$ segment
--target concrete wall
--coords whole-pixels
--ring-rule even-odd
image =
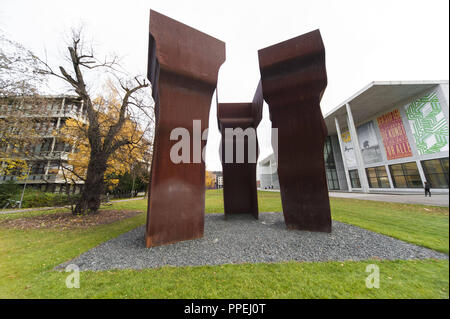
[[[272,174],[272,177],[271,174],[260,174],[260,188],[265,189],[263,188],[268,188],[272,185],[274,189],[279,189],[280,187],[279,182],[278,175],[279,174],[276,173]]]

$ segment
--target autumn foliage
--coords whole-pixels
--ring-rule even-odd
[[[104,173],[104,182],[110,191],[118,184],[119,180],[117,177],[130,172],[132,167],[139,163],[148,164],[151,160],[151,155],[150,150],[151,142],[145,135],[145,130],[141,128],[139,124],[127,117],[116,138],[130,141],[131,142],[120,147],[113,153],[109,157],[107,161],[107,167]],[[91,149],[88,137],[88,122],[84,122],[74,119],[68,119],[63,127],[58,133],[60,139],[71,145],[76,145],[76,151],[69,155],[69,159],[65,168],[67,172],[67,177],[71,180],[84,180],[86,176],[90,158]],[[103,141],[107,134],[110,124],[116,122],[118,118],[121,102],[117,95],[111,92],[107,98],[100,96],[92,100],[98,112],[100,127],[100,134]]]
[[[205,184],[206,188],[210,189],[215,188],[215,178],[216,178],[215,174],[207,170],[206,169],[205,176]]]

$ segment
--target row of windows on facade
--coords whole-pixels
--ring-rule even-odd
[[[32,129],[36,134],[45,135],[51,135],[53,131],[57,130],[58,122],[57,118],[55,118],[51,120],[45,120],[33,121],[33,125]],[[16,126],[11,126],[9,129],[9,133],[19,135],[23,134],[20,127]],[[60,122],[59,127],[62,127],[65,123],[65,119],[61,119]]]
[[[79,113],[81,110],[81,104],[64,104],[64,106],[60,103],[52,103],[43,105],[39,103],[23,103],[25,104],[18,103],[0,104],[0,113],[6,113],[21,110],[25,111],[30,110],[39,110],[41,113],[45,111],[49,111],[59,113],[65,113],[72,112]]]
[[[28,187],[36,190],[40,190],[43,192],[58,193],[75,194],[81,192],[83,185],[81,184],[77,185],[71,184],[61,184],[49,183],[46,183],[42,184],[31,184],[26,187]]]
[[[51,151],[53,142],[51,138],[43,139],[42,143],[36,144],[30,144],[21,148],[19,151],[25,152],[31,155],[39,155],[43,153],[47,153]],[[56,141],[53,148],[53,152],[71,152],[72,148],[70,144],[60,141]],[[8,144],[4,143],[0,145],[0,152],[7,152],[7,145]]]
[[[389,166],[394,188],[422,188],[423,186],[417,166],[416,162],[410,162],[406,163],[396,164]],[[427,160],[421,162],[422,167],[427,181],[435,188],[449,188],[449,158],[442,158],[441,159]],[[324,147],[324,156],[326,168],[326,175],[329,190],[340,190],[330,137],[328,137]],[[376,167],[366,168],[366,172],[370,188],[391,188],[385,166]],[[352,188],[361,188],[358,170],[349,170],[350,179]]]
[[[419,172],[416,162],[409,162],[405,163],[388,165],[394,188],[422,188],[423,184]],[[426,180],[434,188],[449,188],[449,158],[439,158],[441,159],[436,159],[421,161]],[[380,166],[376,167],[366,168],[366,172],[370,188],[390,188],[390,185],[388,175],[385,166]],[[361,188],[358,170],[348,170],[352,188]],[[336,176],[336,183],[337,181],[337,174]]]
[[[59,161],[28,161],[27,163],[30,167],[30,175],[38,175],[45,174],[48,164],[48,174],[56,174],[60,171],[61,166]],[[24,172],[19,169],[14,169],[16,170],[11,171],[9,175],[12,176],[17,176],[24,173]],[[1,161],[0,165],[4,165],[3,161],[2,163]]]

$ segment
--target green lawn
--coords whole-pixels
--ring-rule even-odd
[[[66,273],[52,270],[55,266],[76,256],[105,241],[145,223],[145,213],[111,224],[85,229],[62,231],[46,229],[24,231],[0,228],[0,298],[449,298],[449,261],[424,260],[420,261],[380,261],[348,262],[252,264],[190,267],[165,267],[140,271],[130,270],[91,272],[81,272],[81,289],[68,289],[65,285]],[[448,253],[449,239],[448,208],[444,208],[342,199],[331,199],[333,219],[359,226],[417,244]],[[273,192],[259,192],[259,211],[281,211],[280,194]],[[366,266],[373,263],[380,267],[380,289],[369,289],[365,288]],[[208,190],[206,198],[206,213],[223,212],[222,192]],[[146,200],[113,203],[112,209],[146,210]],[[14,218],[55,212],[57,210],[0,215],[0,218]]]

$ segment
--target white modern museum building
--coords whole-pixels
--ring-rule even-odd
[[[324,115],[328,133],[324,151],[328,187],[330,191],[385,192],[423,192],[424,182],[430,182],[434,193],[448,193],[449,186],[449,81],[393,81],[391,82],[373,82]],[[273,167],[275,159],[274,155],[258,163],[260,188],[271,188],[267,184],[275,178],[266,175],[266,166]],[[279,188],[277,184],[272,188]],[[270,173],[275,172],[270,168]]]

